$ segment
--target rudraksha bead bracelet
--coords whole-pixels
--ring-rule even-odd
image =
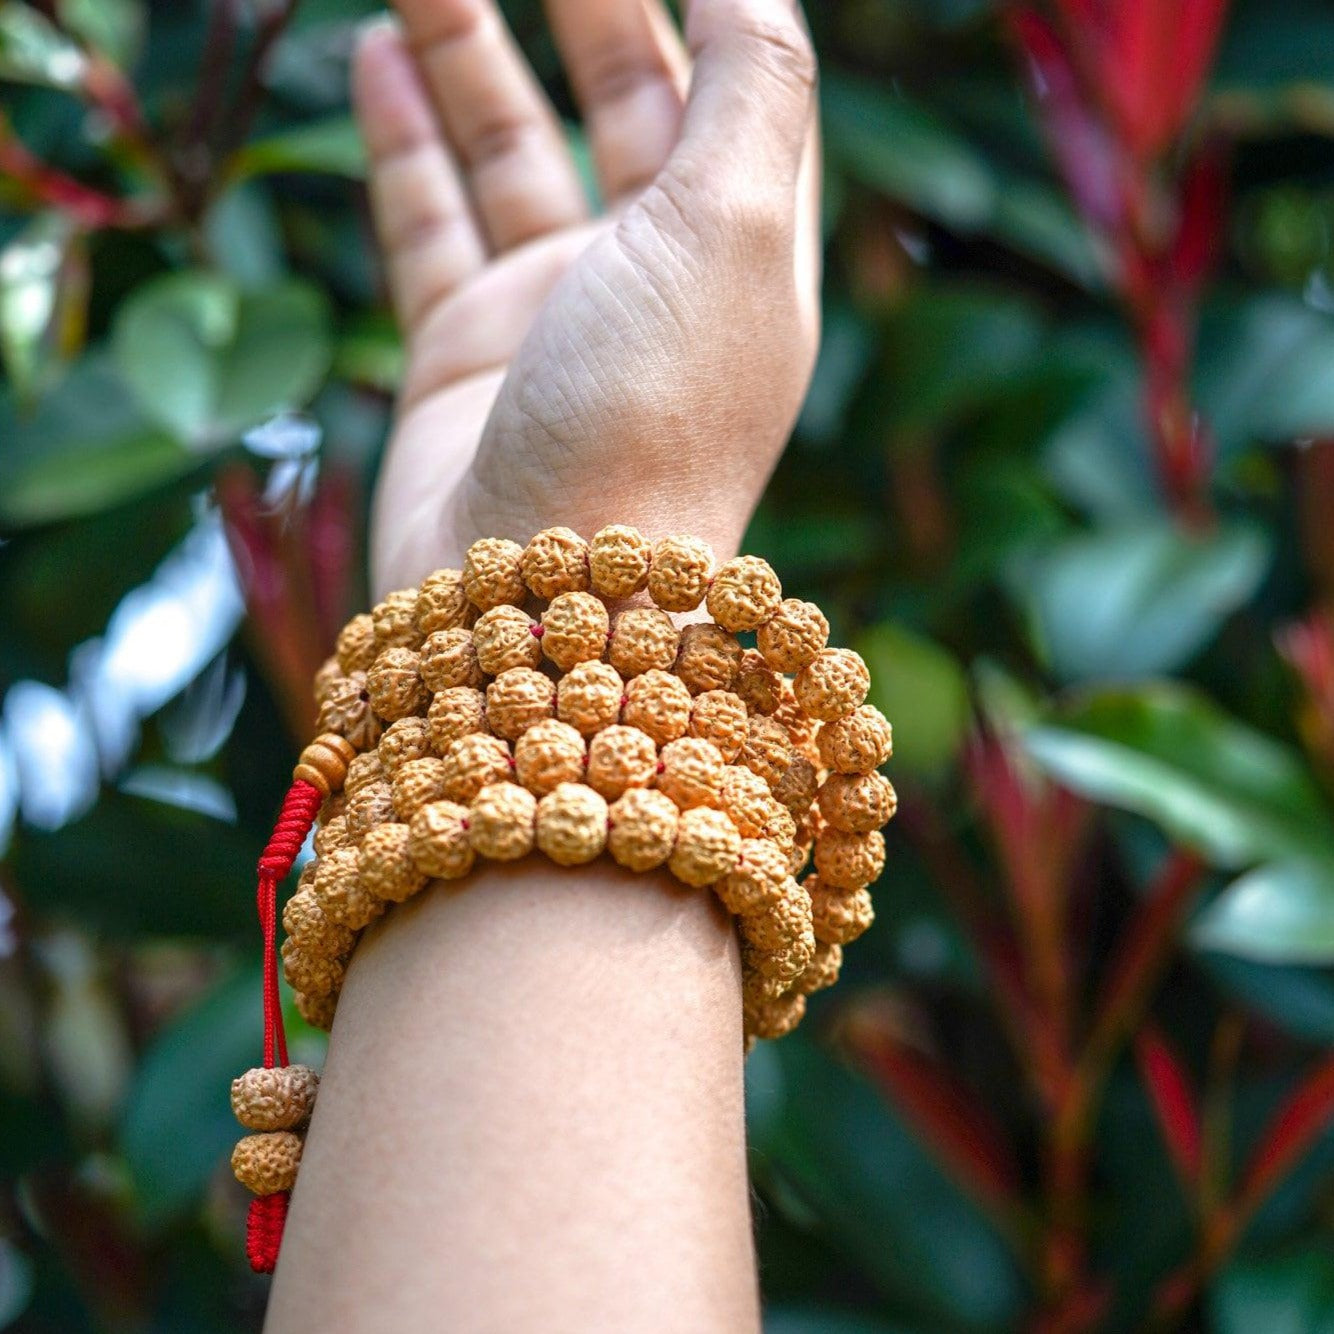
[[[259,911],[265,939],[265,1064],[233,1084],[233,1106],[247,1131],[232,1159],[236,1176],[255,1193],[247,1239],[252,1266],[271,1271],[318,1079],[288,1063],[277,990],[277,891],[318,815],[313,856],[283,910],[282,965],[300,1013],[316,1027],[331,1026],[345,971],[360,932],[392,907],[442,881],[459,881],[480,861],[511,862],[537,852],[563,867],[584,865],[604,855],[634,873],[663,868],[690,890],[710,889],[737,920],[742,962],[745,1042],[784,1036],[801,1021],[809,994],[837,981],[843,952],[872,922],[869,888],[885,865],[882,827],[896,810],[895,789],[878,770],[893,750],[890,723],[866,701],[871,677],[857,653],[828,646],[829,623],[816,605],[787,597],[768,562],[744,555],[715,568],[708,544],[683,535],[650,542],[634,528],[614,524],[586,541],[567,527],[544,530],[526,544],[487,538],[469,548],[461,569],[442,569],[348,622],[315,682],[321,733],[303,752],[274,835],[260,862]],[[703,605],[711,619],[678,627],[671,614],[693,612]],[[610,607],[645,592],[653,604]]]

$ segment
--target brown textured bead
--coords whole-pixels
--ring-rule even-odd
[[[864,704],[847,717],[826,724],[820,728],[817,738],[819,756],[824,765],[835,772],[847,774],[863,774],[871,772],[885,762],[892,754],[892,727],[879,709]]]
[[[741,836],[730,820],[722,811],[707,807],[696,807],[681,813],[676,842],[668,863],[673,874],[684,883],[696,887],[711,885],[731,871],[741,847]]]
[[[744,649],[732,688],[752,714],[770,715],[778,708],[782,700],[782,678],[769,667],[756,649]]]
[[[367,674],[367,684],[372,707],[379,718],[390,722],[416,714],[426,708],[427,696],[420,674],[420,656],[416,650],[400,646],[392,646],[383,650]]]
[[[812,902],[813,928],[817,941],[844,946],[853,942],[867,930],[874,920],[874,912],[870,892],[865,888],[843,889],[827,884],[819,874],[808,876],[804,883]]]
[[[706,599],[707,608],[715,623],[727,631],[738,632],[754,630],[766,623],[778,607],[782,598],[781,583],[769,563],[761,558],[752,556],[739,556],[723,564],[714,575]]]
[[[420,651],[420,670],[423,682],[429,691],[436,692],[459,686],[480,687],[484,684],[485,676],[479,663],[470,627],[455,627],[433,632],[425,640]]]
[[[817,837],[814,850],[815,865],[822,882],[832,887],[853,889],[869,885],[879,877],[885,865],[885,841],[878,829],[867,833],[850,833],[831,828],[824,828]]]
[[[492,676],[516,667],[538,668],[542,659],[542,645],[534,632],[537,623],[521,608],[507,604],[500,604],[483,613],[472,628],[473,644],[481,671]]]
[[[483,612],[504,604],[521,605],[527,596],[522,574],[523,548],[509,539],[485,538],[473,543],[466,553],[462,573],[463,586],[469,600]]]
[[[644,732],[660,747],[685,735],[689,724],[691,705],[690,692],[678,677],[654,669],[632,679],[624,688],[625,702],[620,712],[623,722]]]
[[[649,595],[657,606],[668,612],[685,612],[693,610],[704,600],[713,571],[714,557],[708,544],[696,538],[684,535],[672,535],[659,540],[652,549],[651,566],[647,582]]]
[[[306,782],[317,789],[326,798],[343,787],[350,762],[356,757],[357,752],[354,746],[342,736],[332,732],[322,734],[304,748],[293,773],[294,780]]]
[[[489,785],[481,789],[471,804],[469,818],[469,840],[476,854],[493,861],[513,861],[526,856],[534,847],[537,798],[525,788],[513,783],[503,782]]]
[[[618,721],[625,685],[620,676],[610,664],[599,662],[585,662],[577,665],[559,681],[557,699],[557,717],[575,727],[583,736],[588,737]]]
[[[521,575],[528,589],[537,597],[550,600],[568,592],[586,591],[589,587],[589,548],[583,538],[568,527],[553,527],[541,531],[530,540],[521,557]]]
[[[741,663],[742,649],[735,635],[710,622],[687,625],[682,631],[675,669],[677,675],[693,696],[712,690],[731,690]]]
[[[503,671],[486,689],[486,716],[489,727],[497,736],[514,741],[538,722],[553,718],[556,696],[556,684],[541,672],[523,666]]]
[[[322,802],[317,819],[317,824],[321,826],[328,824],[331,820],[344,814],[346,802],[346,793],[344,789],[333,793]]]
[[[486,714],[485,697],[481,690],[470,687],[451,687],[433,696],[427,715],[434,750],[441,754],[454,742],[467,735],[485,733],[488,729]]]
[[[780,602],[769,620],[758,629],[757,646],[768,665],[779,672],[795,672],[806,666],[828,645],[829,624],[821,610],[813,603],[789,598]]]
[[[788,873],[795,878],[799,878],[808,865],[813,845],[813,839],[806,840],[799,837],[786,854],[788,861]]]
[[[694,698],[688,728],[689,735],[707,740],[717,747],[725,762],[730,763],[736,760],[746,741],[748,733],[748,716],[746,707],[739,696],[730,691],[715,690],[704,692]]]
[[[296,941],[303,949],[332,956],[342,956],[348,954],[354,945],[355,937],[347,927],[331,922],[325,913],[314,890],[314,867],[311,866],[309,880],[304,872],[297,890],[284,905],[282,917],[283,928],[288,937]]]
[[[543,796],[562,782],[578,782],[583,778],[587,753],[586,743],[577,729],[554,718],[546,718],[526,730],[517,740],[514,747],[515,773],[519,783],[538,796]]]
[[[625,725],[613,725],[595,734],[589,743],[587,765],[584,781],[608,801],[614,801],[629,789],[650,786],[656,774],[658,761],[657,749],[649,736],[638,728]]]
[[[347,827],[345,815],[339,815],[328,820],[317,828],[314,835],[313,843],[316,854],[322,856],[339,848],[350,844],[351,840]]]
[[[743,1013],[751,1011],[763,1003],[774,999],[788,990],[788,983],[778,978],[767,977],[747,961],[743,965],[742,988]]]
[[[368,833],[359,850],[358,868],[363,885],[375,897],[396,903],[405,901],[423,888],[427,880],[410,855],[409,846],[410,837],[408,823],[393,822],[379,825]]]
[[[342,736],[358,749],[363,751],[373,748],[378,741],[382,725],[372,711],[365,673],[358,671],[330,682],[319,710],[318,725],[321,732],[332,732]]]
[[[362,788],[372,783],[387,781],[387,776],[376,748],[359,754],[350,763],[344,786],[344,792],[349,798]]]
[[[245,1136],[236,1144],[231,1157],[231,1168],[238,1182],[255,1195],[269,1195],[292,1190],[302,1155],[302,1138],[290,1130],[255,1133]]]
[[[541,616],[542,634],[540,644],[543,655],[564,673],[580,662],[601,659],[606,649],[610,628],[609,616],[605,605],[599,598],[588,592],[562,593],[552,601]]]
[[[880,828],[893,816],[897,807],[897,796],[888,779],[876,772],[863,775],[831,774],[819,790],[819,806],[824,819],[835,829],[853,833],[864,834]]]
[[[429,721],[423,716],[409,716],[396,721],[382,734],[377,751],[385,775],[392,780],[403,765],[411,761],[427,757],[433,753]]]
[[[345,969],[344,962],[339,958],[318,953],[302,947],[294,938],[288,938],[283,944],[280,951],[284,978],[293,989],[314,996],[336,993],[341,990]]]
[[[870,682],[868,669],[861,656],[849,649],[824,649],[798,673],[793,683],[797,702],[808,717],[825,722],[830,722],[849,715],[865,701]]]
[[[796,833],[796,825],[794,817],[788,809],[770,795],[765,808],[765,816],[762,830],[763,836],[768,837],[785,851],[791,851],[795,845]]]
[[[793,758],[791,743],[786,731],[772,719],[761,715],[750,717],[746,742],[738,758],[739,762],[760,776],[772,788],[778,784]]]
[[[806,996],[800,992],[788,991],[775,998],[763,1002],[745,1012],[745,1025],[748,1035],[767,1040],[776,1040],[792,1032],[800,1023],[806,1012]]]
[[[381,646],[377,640],[373,618],[369,613],[360,613],[352,618],[339,632],[336,643],[336,656],[342,671],[348,674],[354,671],[367,671],[380,652]]]
[[[839,978],[843,956],[842,945],[818,941],[811,961],[792,985],[792,989],[805,995],[834,986]]]
[[[343,677],[343,672],[336,657],[331,656],[325,660],[317,670],[313,679],[313,686],[312,693],[317,710],[324,702],[333,683]]]
[[[809,759],[803,754],[795,754],[773,789],[773,796],[797,816],[808,809],[816,798],[819,787],[818,772]]]
[[[744,838],[762,838],[773,804],[773,798],[768,786],[760,776],[740,765],[728,765],[721,774],[719,792],[719,806],[727,814]]]
[[[416,812],[409,825],[408,852],[417,868],[428,877],[449,880],[461,878],[472,868],[475,855],[469,840],[470,813],[467,807],[451,801],[443,800],[428,804]]]
[[[791,679],[781,678],[782,700],[771,716],[787,733],[795,750],[815,762],[819,759],[816,739],[821,722],[806,715],[797,701]]]
[[[383,901],[371,894],[361,881],[358,866],[358,849],[350,847],[338,850],[318,862],[312,888],[319,906],[330,922],[356,931],[367,925],[384,911]]]
[[[810,950],[814,950],[815,945],[812,928],[812,912],[810,895],[796,880],[786,878],[775,900],[760,912],[742,917],[738,923],[745,939],[758,950],[767,952],[786,950],[806,935],[811,934]]]
[[[232,1081],[230,1093],[233,1114],[241,1125],[251,1131],[296,1130],[309,1120],[318,1089],[319,1078],[315,1071],[304,1065],[294,1064],[285,1066],[252,1068]]]
[[[415,618],[418,631],[424,636],[469,627],[476,614],[465,590],[462,571],[454,568],[443,568],[433,572],[422,583],[418,591],[415,606]]]
[[[720,799],[720,787],[724,763],[717,747],[707,740],[691,737],[684,737],[665,744],[660,753],[655,784],[658,789],[668,795],[681,810],[700,806],[717,806]]]
[[[445,777],[445,797],[461,804],[470,804],[481,788],[495,782],[508,781],[511,775],[512,759],[508,745],[501,739],[490,735],[472,734],[458,739],[447,748],[442,757],[447,769]]]
[[[742,955],[744,964],[766,978],[772,979],[787,988],[801,975],[812,959],[817,945],[814,936],[803,934],[786,948],[774,951],[764,951],[753,948],[743,940]]]
[[[679,813],[674,803],[661,792],[633,786],[625,791],[609,808],[608,817],[610,824],[607,840],[608,850],[617,863],[633,871],[642,872],[661,866],[667,861],[675,845],[679,821]]]
[[[680,633],[667,614],[656,608],[631,608],[617,615],[607,646],[608,661],[627,679],[650,670],[672,671],[679,647]]]
[[[381,651],[389,647],[405,647],[415,649],[420,645],[423,636],[417,628],[415,614],[418,590],[414,588],[392,591],[372,609],[371,615],[376,639]]]
[[[296,1008],[305,1022],[316,1028],[327,1032],[332,1026],[338,997],[332,995],[317,997],[312,997],[296,991],[294,998]]]
[[[392,782],[393,804],[398,821],[408,822],[423,805],[446,798],[449,774],[443,760],[432,755],[409,761],[400,767]]]
[[[605,800],[590,788],[581,784],[564,783],[538,801],[536,815],[536,842],[539,849],[553,861],[562,866],[580,865],[597,858],[607,843],[608,806]]]
[[[389,782],[381,780],[363,785],[350,796],[345,817],[350,842],[358,844],[375,825],[395,818],[392,787]]]
[[[595,534],[589,545],[590,588],[603,597],[618,599],[628,598],[645,587],[649,575],[652,547],[637,529],[626,525],[609,525]]]
[[[744,838],[741,843],[736,861],[731,871],[714,885],[715,892],[728,911],[736,915],[747,915],[763,912],[775,904],[783,892],[789,875],[786,856],[773,842],[765,838]]]

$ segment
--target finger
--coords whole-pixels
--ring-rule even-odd
[[[358,44],[353,73],[353,97],[369,156],[369,189],[373,219],[385,258],[391,297],[403,326],[410,331],[425,315],[486,262],[485,246],[472,216],[460,175],[442,140],[413,61],[398,30],[391,23],[378,23],[367,29]]]
[[[464,168],[476,209],[493,249],[502,251],[539,235],[583,220],[587,215],[586,199],[559,123],[492,0],[396,0],[441,121]]]
[[[585,124],[603,198],[610,205],[643,189],[661,169],[680,133],[688,63],[682,42],[660,0],[546,0],[549,20]]]
[[[694,64],[678,152],[697,172],[715,162],[723,171],[744,171],[750,179],[788,192],[794,185],[813,113],[816,67],[811,42],[791,0],[693,0],[687,12],[686,39]]]

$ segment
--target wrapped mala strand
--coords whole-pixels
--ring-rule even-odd
[[[632,872],[664,868],[686,887],[711,890],[737,921],[742,963],[745,1044],[786,1035],[803,1019],[808,995],[837,981],[844,951],[874,919],[869,888],[885,866],[884,826],[898,799],[879,769],[893,752],[891,724],[866,700],[871,678],[859,654],[829,646],[829,623],[815,604],[786,597],[768,562],[744,555],[715,568],[708,544],[680,534],[651,543],[634,528],[613,524],[586,540],[566,527],[543,530],[527,544],[485,538],[468,549],[461,569],[442,569],[349,621],[315,683],[321,733],[302,753],[272,839],[259,862],[258,909],[264,941],[264,1064],[233,1081],[231,1106],[246,1132],[232,1156],[233,1173],[254,1195],[246,1235],[252,1267],[272,1271],[318,1085],[314,1072],[288,1061],[278,990],[279,957],[302,1017],[319,1028],[331,1027],[344,973],[360,931],[390,908],[442,881],[462,880],[480,861],[514,861],[537,851],[560,866],[581,866],[605,854]],[[314,853],[281,915],[286,939],[276,950],[277,891],[318,816]],[[679,629],[669,615],[702,607],[712,619]],[[645,593],[654,605],[610,612],[606,604]]]

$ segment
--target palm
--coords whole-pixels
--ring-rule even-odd
[[[554,119],[482,0],[399,0],[418,57],[389,32],[364,45],[358,71],[359,112],[378,167],[372,185],[396,299],[408,335],[409,370],[377,500],[375,563],[382,586],[412,582],[486,530],[520,537],[553,520],[590,528],[622,517],[627,484],[639,491],[638,515],[699,529],[733,545],[789,429],[808,373],[815,340],[815,264],[793,262],[794,231],[814,242],[813,172],[807,171],[800,217],[746,206],[744,197],[699,188],[690,156],[680,150],[684,57],[664,25],[645,21],[641,0],[551,0],[551,17],[582,98],[611,216],[590,219]],[[618,29],[625,69],[637,71],[638,85],[604,81],[601,104],[586,53],[608,47],[599,25]],[[730,486],[721,500],[698,474],[728,437],[735,441]],[[428,56],[443,41],[457,43],[470,77],[444,80]],[[492,141],[467,143],[468,128],[489,127]]]

